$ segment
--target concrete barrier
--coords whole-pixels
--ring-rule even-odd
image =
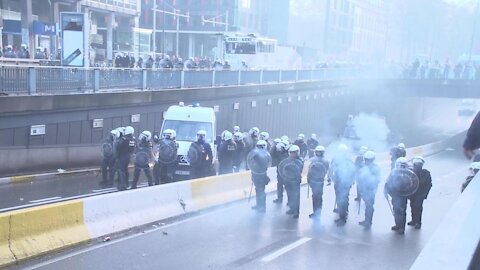
[[[480,241],[480,231],[478,227],[480,223],[480,216],[479,212],[480,206],[480,175],[478,174],[468,186],[443,219],[443,220],[423,249],[410,269],[413,270],[436,269],[443,269],[468,270],[480,269],[480,265],[474,265],[474,261],[478,261],[476,252],[478,249]]]
[[[82,200],[73,200],[71,201],[41,206],[27,209],[14,211],[0,214],[0,266],[7,265],[23,259],[39,255],[49,251],[80,243],[90,239],[86,226],[84,225],[83,204]]]
[[[113,193],[76,200],[29,208],[0,214],[0,266],[8,265],[16,261],[35,256],[54,250],[66,247],[105,235],[123,231],[132,228],[161,220],[247,198],[250,192],[251,184],[251,172],[236,173],[167,184],[146,188]],[[422,155],[426,156],[442,150],[444,146],[443,141],[424,146],[408,149],[407,154],[410,157],[414,155]],[[276,190],[276,168],[270,168],[267,173],[271,180],[266,189],[267,193]],[[309,163],[306,161],[301,181],[305,183]],[[388,161],[388,154],[380,153],[379,157]],[[253,188],[252,197],[256,193]]]

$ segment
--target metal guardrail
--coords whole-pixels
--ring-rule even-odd
[[[305,81],[320,81],[352,78],[359,76],[359,69],[349,68],[340,68],[309,70],[212,70],[186,70],[164,69],[122,69],[112,68],[106,69],[86,68],[45,67],[4,66],[0,68],[0,94],[15,95],[57,94],[76,93],[94,93],[100,91],[109,91],[138,89],[142,90],[153,89],[191,88],[202,87],[229,86],[255,84],[266,84]]]

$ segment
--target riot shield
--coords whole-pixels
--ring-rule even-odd
[[[317,161],[315,161],[310,164],[308,174],[311,181],[323,182],[326,174],[327,173],[327,169],[325,166],[323,162]]]
[[[140,168],[147,168],[149,165],[151,154],[149,153],[150,149],[148,148],[141,148],[135,155],[135,166],[139,167]]]
[[[203,154],[202,153],[204,152],[201,145],[200,145],[196,143],[191,143],[190,147],[187,154],[187,159],[190,165],[194,167],[195,167],[201,164]]]
[[[419,180],[417,176],[412,170],[406,169],[401,168],[399,169],[395,169],[391,172],[390,176],[391,186],[395,192],[401,196],[409,196],[415,193],[419,186]]]
[[[250,151],[248,155],[246,160],[248,168],[255,174],[264,174],[271,165],[272,160],[270,155],[268,151],[264,149],[252,149],[254,150]]]
[[[177,146],[174,140],[163,139],[159,141],[158,150],[158,161],[162,164],[170,164],[174,163],[177,159]]]
[[[297,181],[301,176],[303,169],[303,162],[297,159],[287,158],[283,160],[282,160],[278,166],[278,172],[282,178],[286,181]]]

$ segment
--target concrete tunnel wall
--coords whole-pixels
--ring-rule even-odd
[[[415,98],[384,91],[381,85],[361,85],[349,86],[344,82],[319,82],[258,86],[222,87],[210,89],[196,89],[180,90],[91,94],[79,95],[16,97],[0,97],[0,176],[63,168],[72,168],[86,166],[98,166],[101,159],[100,143],[110,130],[119,126],[133,126],[137,135],[143,130],[159,131],[163,120],[163,112],[170,106],[182,101],[186,104],[199,101],[202,106],[218,106],[217,119],[217,134],[226,129],[232,130],[233,125],[238,125],[245,131],[254,126],[269,132],[272,139],[284,135],[294,138],[300,132],[305,133],[307,137],[312,133],[316,133],[323,138],[335,137],[342,132],[348,115],[362,112],[377,113],[386,117],[386,122],[392,131],[406,129],[437,112],[438,100],[426,98]],[[46,124],[46,135],[30,136],[30,125]],[[103,119],[103,128],[92,128],[92,120],[99,118]],[[131,123],[132,114],[140,114],[140,123]],[[239,109],[234,109],[237,102]]]

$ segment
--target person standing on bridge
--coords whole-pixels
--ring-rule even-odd
[[[140,172],[143,171],[147,179],[149,186],[153,186],[153,181],[149,163],[153,160],[153,151],[152,153],[153,145],[151,139],[152,139],[152,135],[150,131],[144,130],[139,136],[138,146],[136,152],[135,158],[135,162],[134,175],[132,184],[131,189],[136,189],[138,181],[140,176]]]
[[[118,165],[119,175],[118,190],[122,191],[127,189],[129,185],[129,177],[128,168],[132,154],[134,153],[136,146],[134,135],[134,128],[130,126],[125,127],[124,136],[120,138],[120,139],[117,145],[118,161]]]
[[[400,143],[395,147],[394,147],[390,150],[391,162],[391,168],[392,170],[395,168],[397,159],[400,157],[406,157],[406,155],[405,144],[401,143]]]
[[[480,147],[480,111],[475,117],[472,122],[470,127],[467,132],[466,138],[463,144],[463,147],[464,153],[466,157],[474,162],[480,161],[480,155],[477,154],[479,153],[475,153]]]
[[[325,150],[324,146],[320,145],[314,149],[315,156],[311,158],[311,160],[307,176],[307,181],[312,190],[313,213],[309,214],[309,218],[320,217],[323,203],[322,199],[323,195],[324,180],[329,167],[328,161],[326,161],[324,156]]]
[[[372,220],[374,211],[375,195],[377,191],[378,185],[380,182],[380,169],[378,165],[374,163],[375,157],[375,153],[372,151],[366,151],[363,156],[365,164],[361,167],[357,173],[357,190],[359,190],[362,195],[361,198],[365,203],[365,220],[358,223],[366,228],[370,228],[372,224]]]
[[[425,162],[421,156],[417,156],[412,160],[413,166],[413,171],[417,176],[419,180],[419,186],[416,192],[409,197],[410,203],[411,212],[412,220],[406,224],[413,226],[417,229],[421,228],[422,223],[423,201],[427,198],[429,193],[432,186],[432,181],[430,172],[426,169],[422,168]]]

